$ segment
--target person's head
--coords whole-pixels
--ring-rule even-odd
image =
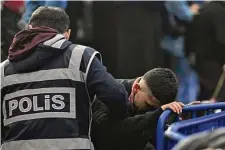
[[[44,26],[52,28],[59,32],[60,34],[64,34],[67,39],[69,39],[70,33],[70,28],[69,30],[70,22],[69,17],[63,9],[58,7],[45,6],[41,6],[35,10],[30,18],[29,23],[29,28],[33,28],[41,26]]]
[[[164,68],[156,68],[147,72],[140,78],[136,79],[132,87],[132,90],[131,95],[132,95],[135,106],[139,109],[145,109],[151,107],[152,109],[152,107],[156,108],[162,105],[170,103],[174,101],[176,97],[178,89],[178,81],[176,76],[171,70]]]

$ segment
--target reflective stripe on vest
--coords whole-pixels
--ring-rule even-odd
[[[3,102],[3,108],[4,124],[5,126],[12,123],[20,121],[27,120],[46,118],[68,118],[75,119],[76,117],[76,107],[75,92],[74,88],[40,88],[38,89],[28,89],[22,90],[12,93],[5,95]],[[52,104],[52,109],[59,110],[65,110],[65,103],[63,102],[64,98],[64,94],[66,98],[66,94],[67,94],[70,100],[69,105],[70,111],[68,112],[46,112],[51,109],[50,108],[50,99],[56,102],[56,104]],[[31,95],[37,95],[40,94],[45,94],[45,100],[44,98],[45,105],[43,106],[38,106],[38,96],[31,96]],[[12,112],[17,109],[18,109],[22,112],[26,112],[26,114],[15,116],[14,116]],[[14,98],[19,97],[24,96],[18,103],[18,100],[14,100]],[[50,98],[50,94],[54,94],[55,93],[57,94]],[[5,107],[7,102],[8,109],[8,113]],[[57,101],[57,99],[63,100],[61,101]],[[27,104],[26,108],[23,104]],[[30,97],[25,95],[28,95],[29,92]],[[27,113],[31,111],[32,110],[33,112],[29,113]],[[32,113],[34,112],[38,112],[36,113]],[[10,100],[9,102],[7,101]]]
[[[75,92],[74,87],[68,88],[60,88],[58,87],[56,88],[26,89],[5,95],[3,101],[3,110],[4,122],[3,120],[5,126],[15,122],[26,120],[38,119],[45,118],[67,118],[76,119],[76,105]],[[49,80],[66,79],[70,79],[74,81],[85,82],[81,76],[84,74],[79,70],[83,54],[87,46],[77,45],[72,51],[71,57],[70,59],[68,68],[58,69],[42,70],[34,72],[18,74],[8,75],[10,76],[3,77],[3,87],[6,86],[21,83],[43,81]],[[50,110],[50,101],[56,101],[59,106],[57,99],[63,100],[69,93],[70,104],[69,102],[70,112],[67,111],[63,112],[45,112]],[[38,108],[38,94],[44,94],[44,98],[45,106]],[[15,117],[12,113],[12,111],[18,109],[22,112],[27,114],[21,114]],[[50,97],[50,93],[56,93],[55,97]],[[55,104],[51,105],[53,111],[58,109],[54,108]],[[14,98],[20,97],[23,96],[18,102],[18,99],[14,100]],[[93,59],[90,59],[88,65],[91,64]],[[62,100],[61,105],[66,105]],[[87,74],[90,68],[88,68],[85,74]],[[37,113],[27,113],[31,111],[35,112]],[[97,55],[94,52],[92,56]],[[22,106],[27,103],[26,107]],[[48,42],[48,44],[52,44],[52,42]],[[62,111],[65,106],[60,109]],[[60,42],[62,46],[64,44]],[[57,46],[61,46],[58,43]],[[7,104],[8,108],[5,107]],[[8,112],[5,110],[8,109]],[[61,36],[57,37],[58,38]]]
[[[99,52],[95,51],[91,57],[87,66],[86,73],[85,71],[84,78],[86,82],[87,78],[88,72],[89,71],[91,64],[95,56],[98,54],[100,55],[100,61],[102,62],[101,56]]]
[[[85,149],[90,149],[90,142],[88,139],[80,138],[65,138],[61,139],[45,139],[27,140],[23,140],[8,142],[3,144],[1,150],[18,150],[16,149],[23,150],[66,150]]]
[[[84,82],[82,78],[81,77],[81,73],[79,69],[82,57],[83,54],[86,47],[85,46],[77,45],[72,52],[71,58],[69,64],[69,68],[58,69],[42,70],[28,73],[16,74],[10,75],[3,78],[4,84],[2,84],[2,87],[8,86],[10,85],[23,83],[30,82],[34,82],[50,80],[65,79],[70,79],[74,81]],[[89,71],[88,69],[87,72]]]
[[[4,86],[4,70],[5,66],[9,63],[9,60],[8,59],[4,61],[0,64],[1,70],[1,90]]]

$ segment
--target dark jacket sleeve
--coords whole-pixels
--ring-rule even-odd
[[[116,81],[124,86],[128,94],[129,95],[130,95],[133,83],[134,83],[135,79],[116,79]]]
[[[119,127],[122,133],[125,134],[136,133],[134,132],[138,133],[145,132],[143,131],[148,130],[150,134],[151,133],[156,129],[156,127],[158,119],[163,111],[162,110],[161,108],[158,109],[152,112],[147,112],[144,114],[138,115],[134,115],[136,116],[126,118],[123,120],[119,122]]]
[[[100,61],[99,61],[97,57],[95,57],[90,67],[87,78],[87,84],[90,95],[94,96],[95,95],[104,103],[106,104],[110,111],[113,116],[118,117],[123,117],[127,109],[128,101],[128,96],[126,91],[123,85],[119,83],[113,78],[111,74],[108,73],[105,66],[104,67]]]
[[[160,108],[153,112],[148,112],[144,114],[126,118],[122,120],[117,120],[117,121],[109,119],[108,114],[107,116],[108,111],[104,104],[99,101],[95,101],[97,102],[93,105],[93,131],[101,136],[97,141],[101,141],[100,145],[104,144],[102,143],[107,143],[111,145],[117,145],[116,148],[120,147],[121,149],[121,145],[126,150],[128,145],[134,142],[135,142],[137,146],[139,146],[144,147],[147,142],[148,141],[150,136],[154,136],[154,135],[156,128],[158,119],[163,111],[162,110],[161,108]],[[140,141],[138,145],[136,141]]]
[[[101,102],[98,100],[96,100],[93,106],[93,123],[96,125],[100,125],[102,130],[102,126],[103,128],[107,128],[107,130],[110,128],[125,135],[127,134],[134,133],[140,133],[146,131],[144,130],[148,130],[150,134],[151,133],[156,129],[157,122],[159,118],[163,111],[161,108],[158,109],[152,112],[146,112],[145,114],[137,115],[123,119],[124,120],[111,120],[108,115],[109,111],[105,105]]]
[[[144,149],[147,143],[151,140],[155,138],[156,134],[157,123],[159,118],[162,113],[163,112],[161,108],[160,108],[152,112],[148,112],[144,114],[140,115],[136,115],[132,117],[127,118],[120,122],[119,127],[118,126],[120,134],[121,133],[118,141],[116,142],[120,144],[120,148],[129,150],[139,150]],[[124,142],[120,142],[124,140],[122,139],[126,139],[125,140]]]

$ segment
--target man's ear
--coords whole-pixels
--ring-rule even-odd
[[[140,85],[138,83],[134,83],[133,88],[132,86],[132,91],[135,95],[140,88]]]
[[[69,40],[71,32],[71,29],[68,30],[68,31],[64,33],[64,37],[65,36],[67,40]]]

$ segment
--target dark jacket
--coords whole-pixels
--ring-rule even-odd
[[[112,119],[110,116],[110,113],[106,106],[98,100],[96,100],[93,106],[93,114],[92,135],[92,139],[95,145],[96,150],[144,150],[146,143],[147,145],[146,149],[151,144],[147,142],[151,140],[153,135],[154,137],[158,118],[162,114],[162,109],[160,108],[154,111],[137,112],[134,114],[133,110],[134,110],[132,102],[130,103],[128,112],[127,117],[121,120]],[[123,84],[130,93],[130,91],[134,80],[119,80],[119,82]],[[134,115],[138,113],[140,115]]]
[[[142,75],[147,71],[156,67],[163,65],[163,51],[160,47],[160,42],[162,34],[161,26],[162,24],[161,19],[160,10],[163,5],[162,2],[155,2],[132,1],[120,2],[116,1],[106,2],[101,2],[93,1],[93,40],[95,46],[104,57],[104,62],[114,77],[119,78],[134,78],[138,76]],[[135,58],[135,61],[131,59],[129,58]]]

